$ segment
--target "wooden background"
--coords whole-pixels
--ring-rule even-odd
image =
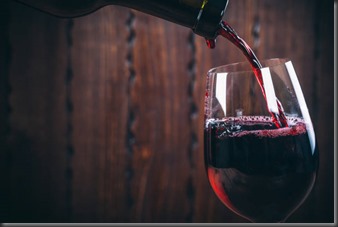
[[[203,152],[203,112],[205,76],[208,69],[215,66],[245,60],[236,48],[226,40],[219,38],[215,50],[208,49],[203,38],[192,34],[190,29],[120,6],[108,6],[84,17],[69,19],[57,18],[14,2],[2,1],[0,16],[0,130],[0,217],[2,222],[161,222],[246,222],[223,206],[209,186],[204,169]],[[334,98],[333,51],[333,0],[231,0],[224,17],[254,49],[260,59],[275,57],[289,57],[293,62],[301,83],[317,135],[320,152],[320,166],[317,184],[307,201],[289,218],[287,222],[334,222],[334,149],[333,102]]]

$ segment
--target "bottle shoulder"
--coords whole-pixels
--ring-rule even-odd
[[[85,0],[87,1],[79,0],[14,0],[23,4],[36,9],[43,12],[59,17],[77,17],[85,15],[95,11],[104,6],[109,4],[105,1],[101,0]]]

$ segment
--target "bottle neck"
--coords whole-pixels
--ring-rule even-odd
[[[205,0],[202,5],[198,16],[196,22],[195,26],[193,30],[196,34],[200,35],[208,39],[215,39],[217,35],[217,33],[220,27],[220,24],[228,3],[228,0],[214,0],[216,1],[209,0]]]

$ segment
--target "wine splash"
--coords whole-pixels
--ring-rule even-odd
[[[242,51],[245,56],[249,62],[252,68],[260,87],[265,100],[267,100],[261,70],[262,66],[255,54],[248,44],[239,36],[237,34],[233,28],[229,24],[224,21],[220,22],[220,28],[217,35],[219,35],[227,39]],[[275,124],[277,128],[286,127],[288,126],[287,120],[284,113],[282,105],[277,98],[276,100],[278,108],[278,113],[269,110],[272,117],[272,120]],[[207,46],[211,49],[215,47],[215,40],[211,39],[206,39]]]

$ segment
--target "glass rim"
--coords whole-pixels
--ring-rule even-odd
[[[243,61],[239,62],[236,62],[218,66],[212,68],[208,70],[207,74],[209,75],[211,74],[228,72],[229,73],[239,73],[252,72],[252,68],[248,61]],[[270,59],[265,59],[259,62],[262,64],[263,68],[266,67],[274,67],[285,63],[291,61],[289,58],[268,58]]]

